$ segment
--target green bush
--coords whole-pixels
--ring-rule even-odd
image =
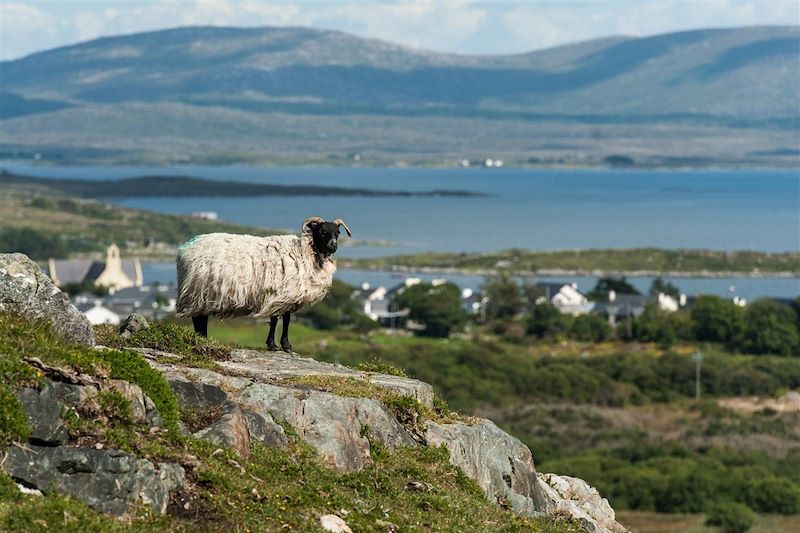
[[[798,332],[797,316],[794,310],[790,307],[771,300],[764,299],[755,302],[748,306],[744,314],[744,324],[741,347],[743,351],[750,353],[771,353],[783,355],[792,355],[800,352],[800,336]]]
[[[515,317],[523,310],[523,296],[519,285],[516,280],[504,273],[490,278],[481,286],[481,291],[488,299],[486,306],[486,314],[488,319],[506,319]]]
[[[752,527],[757,519],[757,515],[747,506],[743,504],[735,502],[718,502],[711,507],[707,513],[706,524],[711,525],[720,526],[725,533],[744,533]]]
[[[565,333],[567,329],[567,319],[556,307],[549,303],[545,302],[533,306],[528,324],[528,332],[540,338],[553,337]]]
[[[733,344],[738,340],[742,332],[743,320],[743,309],[732,302],[716,296],[704,295],[697,298],[691,308],[691,315],[694,337],[698,340]]]
[[[593,342],[605,341],[610,337],[611,329],[606,319],[597,315],[583,315],[575,318],[572,323],[569,329],[569,337],[579,340]]]

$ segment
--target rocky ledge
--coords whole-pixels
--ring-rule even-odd
[[[277,447],[286,443],[284,424],[315,449],[329,466],[342,473],[367,467],[372,463],[370,441],[392,449],[401,446],[447,446],[452,462],[478,483],[488,499],[527,515],[565,514],[577,520],[586,531],[621,533],[627,530],[615,520],[614,510],[598,492],[580,479],[536,472],[531,451],[521,442],[487,419],[473,418],[466,420],[425,420],[418,424],[398,415],[387,404],[375,398],[343,395],[308,384],[303,378],[324,376],[327,384],[337,378],[360,381],[385,390],[390,394],[411,399],[426,407],[433,406],[433,390],[430,385],[410,378],[355,370],[294,355],[248,350],[234,350],[229,361],[222,361],[216,370],[180,366],[180,356],[141,350],[152,366],[163,373],[184,406],[218,409],[218,415],[208,428],[195,431],[194,435],[234,449],[242,456],[248,456],[248,443],[252,438]],[[176,363],[163,363],[174,359]]]

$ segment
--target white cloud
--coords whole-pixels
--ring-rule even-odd
[[[760,24],[797,24],[800,20],[800,4],[793,0],[778,0],[757,2],[719,1],[585,1],[572,3],[543,1],[503,3],[471,1],[295,2],[270,3],[253,0],[183,0],[80,2],[32,1],[0,4],[0,59],[14,58],[36,51],[104,36],[190,25],[245,26],[307,26],[342,30],[362,36],[379,38],[405,45],[444,51],[472,53],[515,53],[602,36],[622,34],[645,35],[705,27],[738,26]]]

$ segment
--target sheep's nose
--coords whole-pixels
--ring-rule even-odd
[[[330,240],[328,244],[329,248],[336,250],[337,246],[337,241],[335,240]]]

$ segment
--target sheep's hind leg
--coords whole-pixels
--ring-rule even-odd
[[[290,313],[286,312],[283,316],[282,326],[281,345],[281,349],[285,352],[292,353],[292,347],[289,341],[288,335],[288,331],[290,322]]]
[[[275,342],[275,332],[278,320],[278,316],[270,317],[269,329],[267,338],[266,342],[268,350],[273,351],[278,351],[278,348]]]
[[[200,315],[198,316],[193,316],[192,320],[195,333],[204,337],[208,337],[208,315]]]

